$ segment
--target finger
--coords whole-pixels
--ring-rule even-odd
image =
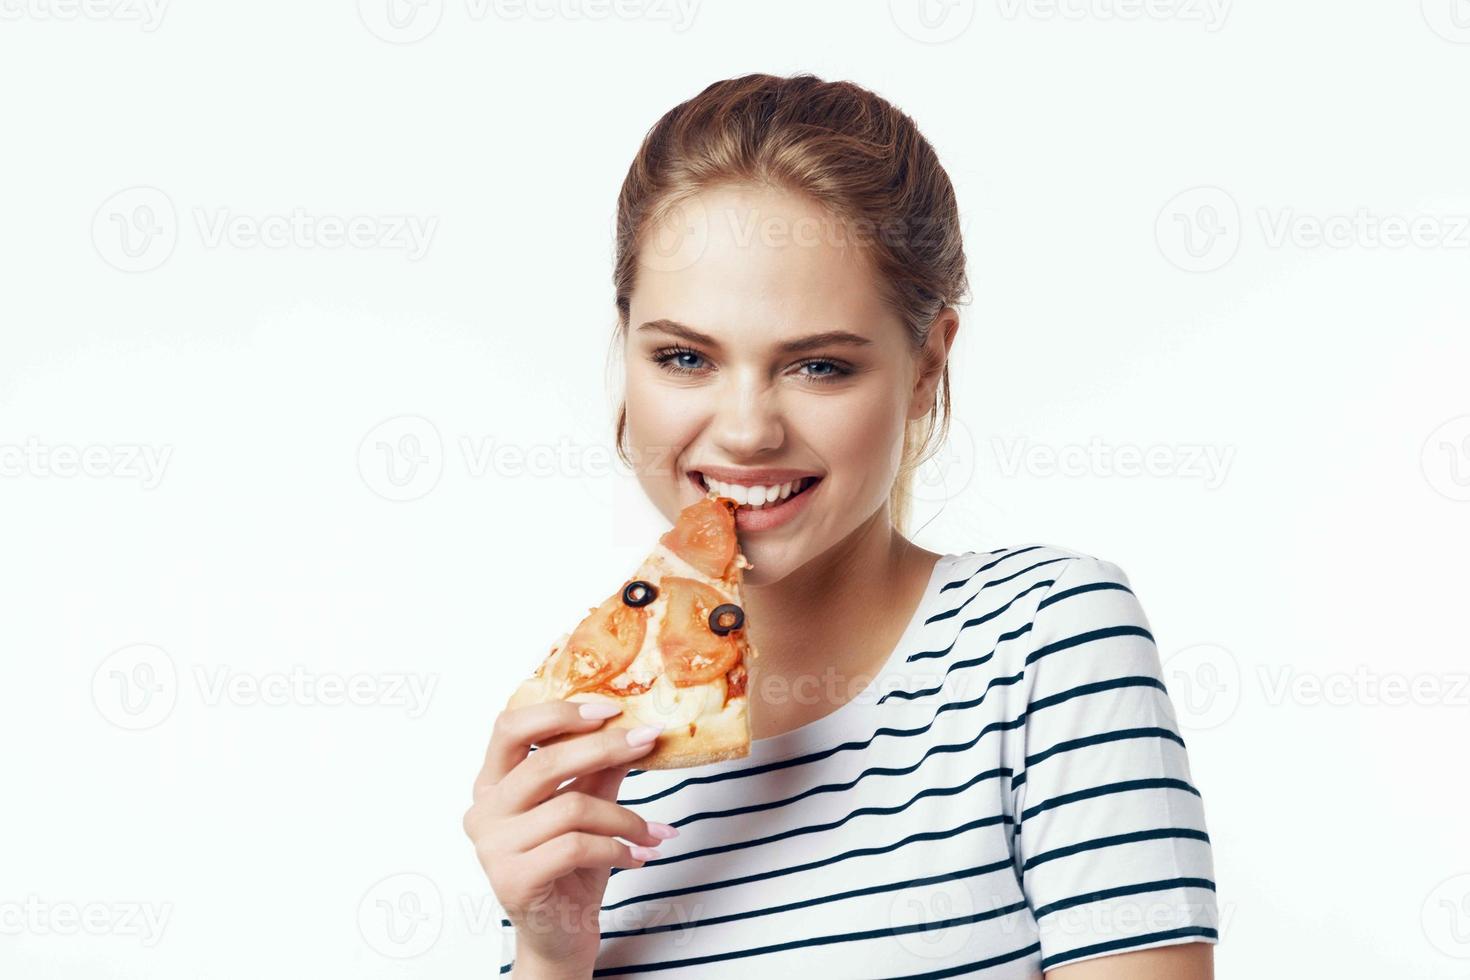
[[[598,798],[616,802],[622,782],[630,770],[628,766],[612,766],[578,776],[556,792],[560,794],[575,792],[582,792]]]
[[[659,856],[658,851],[624,844],[611,838],[580,832],[573,832],[552,839],[525,853],[523,866],[539,886],[556,880],[578,868],[600,869],[617,868],[636,868]]]
[[[657,742],[658,727],[641,726],[635,729],[614,727],[574,737],[540,749],[517,766],[497,784],[497,808],[504,813],[515,813],[528,810],[553,795],[562,782],[615,765],[629,766],[638,758],[648,753]],[[629,741],[638,737],[651,738],[650,742]]]
[[[553,797],[532,810],[504,824],[503,838],[505,845],[514,851],[528,851],[553,838],[572,832],[584,832],[606,837],[620,837],[633,843],[656,848],[671,832],[661,836],[652,832],[651,825],[632,810],[608,801],[580,793],[568,793]]]
[[[504,710],[497,716],[481,770],[475,782],[476,794],[485,786],[497,784],[530,754],[530,747],[562,733],[581,733],[596,730],[608,718],[621,713],[621,705],[607,700],[574,702],[563,700],[555,700]],[[603,709],[599,716],[595,709]],[[606,713],[614,708],[612,716]]]

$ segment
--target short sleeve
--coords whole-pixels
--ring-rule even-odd
[[[1108,561],[1081,556],[1069,562],[1039,604],[1022,675],[1026,701],[1022,736],[1024,766],[1011,783],[1016,835],[1013,852],[1024,894],[1038,924],[1042,970],[1092,957],[1185,942],[1218,942],[1218,917],[1211,845],[1205,824],[1202,796],[1194,781],[1172,703],[1163,682],[1159,654],[1143,610],[1123,570]]]

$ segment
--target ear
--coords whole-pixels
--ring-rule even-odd
[[[959,317],[955,308],[946,306],[941,310],[932,323],[926,340],[918,355],[915,381],[908,416],[911,422],[929,413],[934,406],[938,386],[959,326]]]

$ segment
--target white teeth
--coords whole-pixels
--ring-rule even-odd
[[[739,504],[755,510],[790,497],[811,478],[801,478],[784,484],[772,486],[747,486],[719,481],[701,474],[701,478],[708,489],[719,495],[732,498]]]

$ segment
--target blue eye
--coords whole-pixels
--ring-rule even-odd
[[[652,359],[664,369],[675,374],[685,374],[696,373],[698,369],[690,366],[686,363],[677,363],[678,359],[685,358],[689,359],[702,360],[702,356],[687,347],[666,347],[654,352]]]
[[[655,350],[650,358],[663,370],[674,375],[690,375],[700,373],[701,368],[691,363],[704,361],[703,355],[689,348],[681,346],[671,346]],[[801,376],[812,383],[829,383],[852,375],[853,369],[843,363],[827,359],[811,359],[798,365],[799,370],[816,367],[829,369],[811,373],[806,373]]]
[[[843,376],[846,372],[838,365],[833,361],[816,360],[803,363],[802,367],[807,368],[821,366],[825,366],[832,369],[830,372],[820,373],[812,375],[807,375],[813,380],[828,380],[834,378]]]

